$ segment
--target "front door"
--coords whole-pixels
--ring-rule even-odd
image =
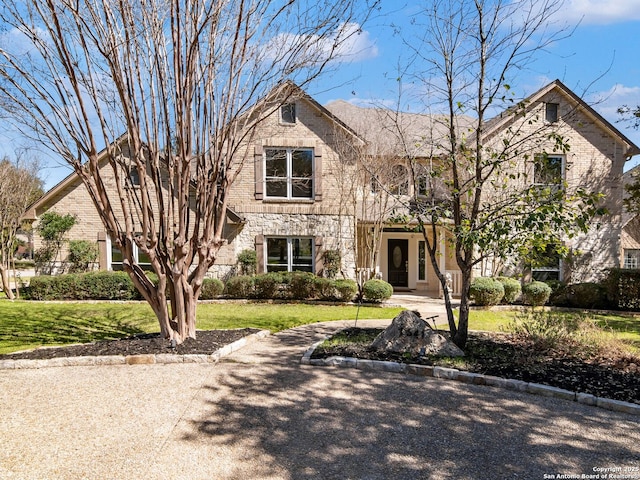
[[[408,240],[404,239],[388,239],[388,282],[395,287],[408,287]]]

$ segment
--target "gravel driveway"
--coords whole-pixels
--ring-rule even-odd
[[[360,479],[504,479],[582,478],[597,474],[597,468],[640,468],[640,427],[638,417],[591,407],[582,404],[489,387],[392,373],[299,365],[299,359],[308,346],[339,327],[334,323],[311,325],[283,332],[252,344],[216,364],[180,364],[50,368],[0,371],[0,478],[5,479]],[[640,478],[640,471],[628,470],[629,478]]]

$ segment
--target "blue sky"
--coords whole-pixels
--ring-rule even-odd
[[[640,105],[640,0],[566,0],[556,20],[576,29],[572,35],[537,53],[535,62],[526,70],[522,71],[512,84],[515,92],[524,97],[557,78],[582,97],[633,141],[640,146],[640,132],[629,129],[617,122],[616,109],[623,104]],[[364,25],[362,31],[349,46],[355,54],[349,63],[340,63],[318,83],[310,86],[307,91],[322,104],[338,98],[360,104],[390,104],[397,94],[397,65],[406,50],[398,36],[393,34],[392,24],[407,30],[416,8],[412,6],[403,7],[403,0],[382,0],[382,11],[369,23]],[[49,189],[71,171],[51,158],[42,175]],[[640,157],[636,157],[628,166],[640,163]]]
[[[622,123],[618,123],[619,117],[615,110],[622,105],[640,105],[640,0],[566,0],[555,21],[574,30],[572,35],[557,42],[536,54],[536,60],[511,83],[515,92],[525,98],[551,81],[559,79],[617,127],[636,144],[640,145],[640,132],[628,128]],[[393,34],[390,24],[409,29],[415,6],[402,7],[393,0],[383,0],[384,15],[363,26],[363,31],[352,49],[358,52],[357,59],[348,64],[341,64],[338,69],[322,79],[322,84],[310,87],[308,92],[323,104],[336,99],[342,99],[362,105],[392,103],[397,92],[396,69],[399,59],[406,50],[398,36]],[[629,167],[640,162],[637,157],[628,163]]]

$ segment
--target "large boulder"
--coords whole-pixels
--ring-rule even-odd
[[[410,353],[414,355],[429,355],[453,357],[464,356],[464,352],[452,342],[427,325],[417,312],[405,310],[395,317],[390,325],[376,337],[371,346],[374,350],[381,350],[399,353]]]

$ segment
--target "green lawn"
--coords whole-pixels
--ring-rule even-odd
[[[63,302],[59,303],[0,300],[0,354],[47,345],[61,345],[119,338],[138,333],[159,331],[158,324],[149,306],[143,302],[112,303],[108,302],[88,303]],[[260,328],[275,332],[303,324],[335,320],[348,320],[356,318],[357,306],[339,306],[296,304],[230,303],[204,303],[198,306],[197,329]],[[402,309],[396,308],[361,307],[358,319],[392,318]]]
[[[581,316],[591,320],[599,327],[614,334],[618,338],[628,343],[637,350],[640,351],[640,315],[599,314],[588,312],[583,313],[571,312],[563,312],[557,311],[552,314],[562,317],[570,318]],[[474,310],[470,311],[469,330],[500,331],[508,331],[509,325],[517,316],[520,312],[513,310]],[[448,329],[446,323],[438,324]]]

